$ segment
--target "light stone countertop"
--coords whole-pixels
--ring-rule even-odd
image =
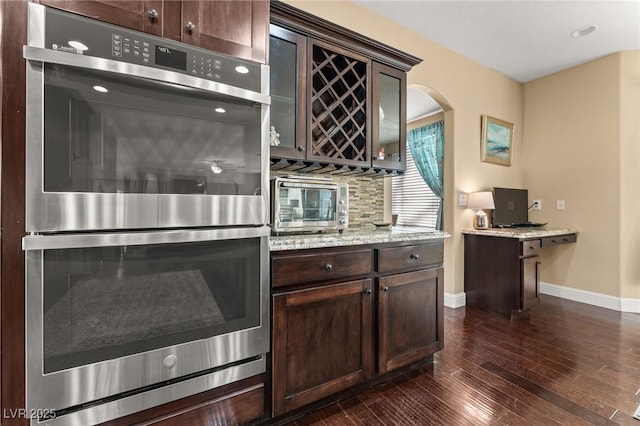
[[[469,229],[464,229],[462,232],[463,234],[491,236],[496,237],[515,238],[521,240],[550,237],[552,236],[572,234],[577,234],[579,230],[572,228],[558,228],[543,226],[545,227],[533,228],[492,228],[483,230]]]
[[[451,237],[448,233],[440,231],[429,230],[413,227],[388,227],[384,228],[348,229],[343,234],[336,233],[284,235],[276,236],[271,236],[269,243],[271,251],[278,251],[332,247],[399,242],[416,241],[434,239],[441,239]]]

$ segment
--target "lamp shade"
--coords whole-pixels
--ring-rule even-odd
[[[479,210],[488,209],[494,209],[495,207],[492,192],[488,191],[484,192],[476,192],[469,194],[468,202],[467,207],[473,209],[481,209]]]

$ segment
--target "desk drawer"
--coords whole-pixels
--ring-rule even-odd
[[[443,244],[420,244],[406,246],[378,249],[378,263],[377,272],[387,272],[409,268],[417,267],[440,266],[443,262]]]
[[[543,247],[560,244],[573,243],[577,241],[577,234],[568,234],[566,235],[561,235],[549,237],[542,238],[541,242],[541,246]]]
[[[272,286],[277,287],[289,285],[328,280],[368,274],[373,270],[373,253],[371,249],[340,251],[332,251],[310,254],[283,256],[277,256],[272,259]]]
[[[521,254],[523,257],[537,255],[541,247],[541,240],[538,239],[536,240],[523,241],[521,244]]]

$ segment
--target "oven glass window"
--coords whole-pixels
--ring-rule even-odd
[[[299,221],[312,222],[336,221],[336,203],[337,189],[320,189],[314,188],[292,187],[287,188],[281,187],[279,190],[280,218],[280,222],[294,222]]]
[[[260,326],[260,238],[234,240],[154,245],[44,250],[43,288],[44,372],[48,373],[116,358],[250,328]]]
[[[226,96],[167,83],[59,65],[44,64],[44,191],[52,192],[247,195],[254,195],[260,186],[261,109],[259,104]]]

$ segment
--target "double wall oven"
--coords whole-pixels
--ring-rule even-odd
[[[96,424],[264,372],[269,345],[268,274],[268,118],[269,114],[268,67],[73,15],[32,3],[29,7],[28,46],[23,50],[27,65],[27,136],[26,229],[23,245],[26,255],[26,297],[27,412],[42,414],[31,423],[75,425]]]

